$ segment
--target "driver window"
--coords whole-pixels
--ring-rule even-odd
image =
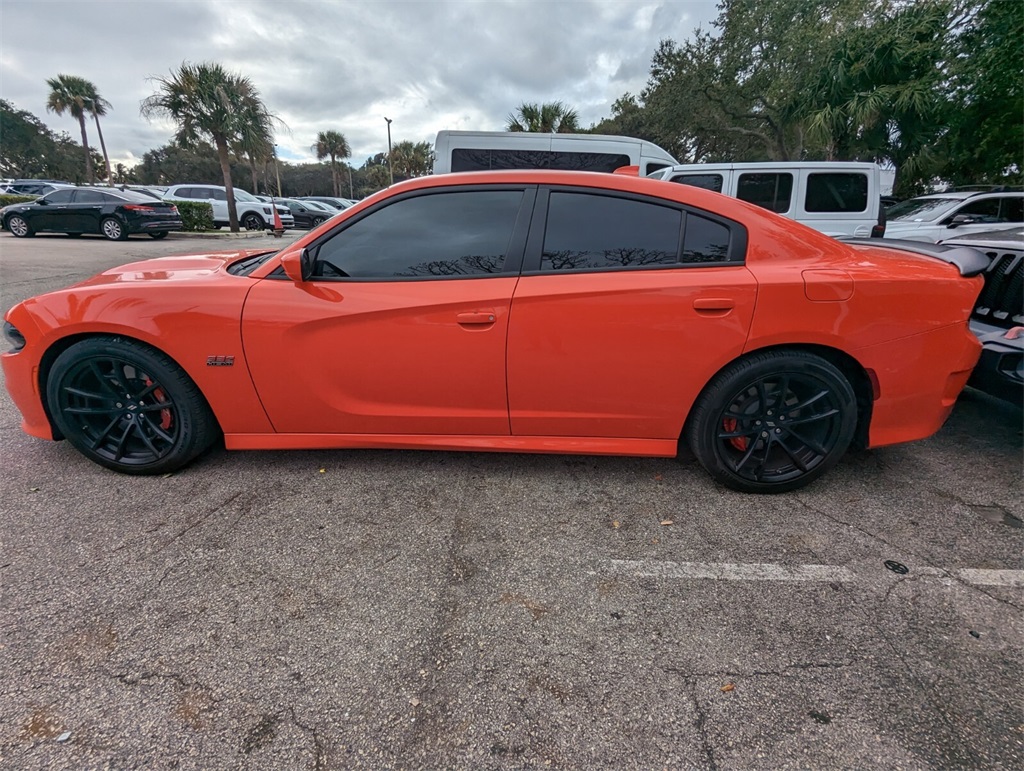
[[[989,198],[968,203],[957,211],[955,216],[965,215],[970,217],[975,223],[994,223],[999,221],[999,198]]]
[[[320,246],[316,255],[314,275],[325,278],[393,279],[398,278],[462,277],[497,274],[502,272],[523,196],[522,190],[479,190],[441,193],[428,193],[398,201],[370,213],[336,234]]]

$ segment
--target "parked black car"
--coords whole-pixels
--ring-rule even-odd
[[[17,237],[27,237],[39,232],[62,232],[75,237],[84,233],[98,233],[111,240],[123,240],[133,233],[146,233],[155,238],[163,238],[169,231],[182,229],[182,220],[175,205],[132,190],[101,190],[94,188],[59,189],[31,202],[3,207],[2,214],[4,227]]]
[[[968,385],[1024,407],[1024,227],[1012,229],[977,233],[941,242],[945,247],[969,246],[984,252],[991,261],[984,274],[985,285],[980,294],[970,320],[971,329],[983,345],[982,354]]]
[[[324,196],[301,196],[295,200],[310,200],[325,204],[337,210],[343,210],[353,205],[354,202],[348,199]]]
[[[286,205],[293,215],[296,228],[314,228],[338,212],[327,204],[323,204],[324,208],[320,208],[316,201],[305,199],[291,199],[277,198],[276,203]]]

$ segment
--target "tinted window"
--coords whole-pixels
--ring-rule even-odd
[[[226,193],[224,190],[216,189],[210,190],[202,190],[201,195],[206,198],[218,201],[226,201],[227,199]]]
[[[381,278],[482,275],[501,273],[523,196],[522,191],[467,191],[461,192],[429,194],[402,200],[375,211],[346,228],[321,246],[317,255],[317,274],[327,277],[342,275],[361,278]]]
[[[179,188],[170,196],[174,198],[185,199],[193,199],[194,197],[192,188],[184,187],[185,188]]]
[[[1000,198],[991,198],[973,201],[961,207],[955,212],[953,216],[965,215],[971,217],[974,222],[979,223],[995,223],[999,222],[999,210]]]
[[[737,188],[737,198],[749,202],[778,213],[783,213],[789,211],[793,182],[793,176],[789,173],[744,173],[739,176]]]
[[[868,202],[868,179],[866,174],[858,173],[812,173],[808,175],[807,188],[804,209],[808,212],[862,212],[867,210]]]
[[[104,203],[111,199],[103,193],[95,190],[78,190],[75,199],[75,203],[86,204]]]
[[[666,168],[671,164],[656,162],[648,162],[642,175],[648,176],[657,171]]]
[[[75,191],[71,190],[57,190],[45,196],[44,200],[51,204],[65,204],[71,202],[72,196]]]
[[[1005,197],[1002,202],[1003,206],[1001,216],[1002,221],[1018,223],[1024,222],[1024,196]]]
[[[680,232],[682,213],[676,209],[639,201],[598,195],[552,192],[549,199],[547,222],[540,269],[549,271],[610,268],[673,264],[678,262]]]
[[[686,218],[682,257],[682,261],[688,263],[715,262],[729,261],[730,231],[726,226],[720,223],[698,215],[688,214]]]
[[[677,183],[693,186],[721,193],[723,184],[723,177],[719,174],[687,174],[673,177],[671,181]]]
[[[544,169],[607,172],[612,172],[616,169],[631,164],[629,156],[622,154],[520,150],[476,149],[459,148],[452,151],[451,168],[453,172],[510,169]]]

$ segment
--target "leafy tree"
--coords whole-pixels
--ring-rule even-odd
[[[63,132],[54,133],[33,114],[17,108],[9,102],[0,99],[0,175],[13,178],[45,177],[80,182],[85,181],[81,160],[82,147]],[[93,153],[93,163],[98,163],[100,159]]]
[[[431,144],[427,142],[414,143],[408,140],[404,140],[393,145],[391,153],[391,161],[395,180],[402,180],[431,174],[434,156]]]
[[[95,181],[92,160],[89,150],[85,122],[86,113],[91,112],[95,106],[92,100],[96,92],[95,86],[83,77],[59,74],[57,76],[46,81],[51,90],[47,102],[47,110],[58,115],[68,113],[79,122],[85,158],[86,179],[90,184]]]
[[[249,78],[227,71],[222,65],[215,63],[192,64],[187,62],[168,76],[152,78],[158,85],[158,92],[142,101],[141,112],[145,117],[167,116],[178,124],[176,139],[182,146],[193,146],[203,139],[211,140],[216,149],[227,197],[230,230],[238,232],[238,222],[231,171],[229,148],[239,142],[253,116],[253,110],[267,112],[258,91]]]
[[[532,103],[522,103],[515,112],[508,114],[506,130],[513,132],[566,133],[576,133],[581,131],[579,124],[577,112],[559,101],[539,105]]]
[[[334,130],[318,132],[316,143],[311,148],[316,154],[319,161],[329,157],[333,184],[333,195],[338,198],[340,194],[338,160],[351,156],[351,150],[347,141],[342,133]]]
[[[223,176],[217,156],[216,149],[208,143],[199,142],[184,148],[176,142],[148,151],[143,155],[141,163],[135,167],[135,172],[141,184],[166,185],[178,183],[191,183],[223,185]],[[240,186],[243,176],[241,167],[232,166],[233,187]]]

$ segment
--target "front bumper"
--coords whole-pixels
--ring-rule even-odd
[[[1012,331],[999,327],[972,320],[970,327],[982,345],[981,356],[967,384],[996,397],[1024,407],[1024,335],[1007,337]]]

